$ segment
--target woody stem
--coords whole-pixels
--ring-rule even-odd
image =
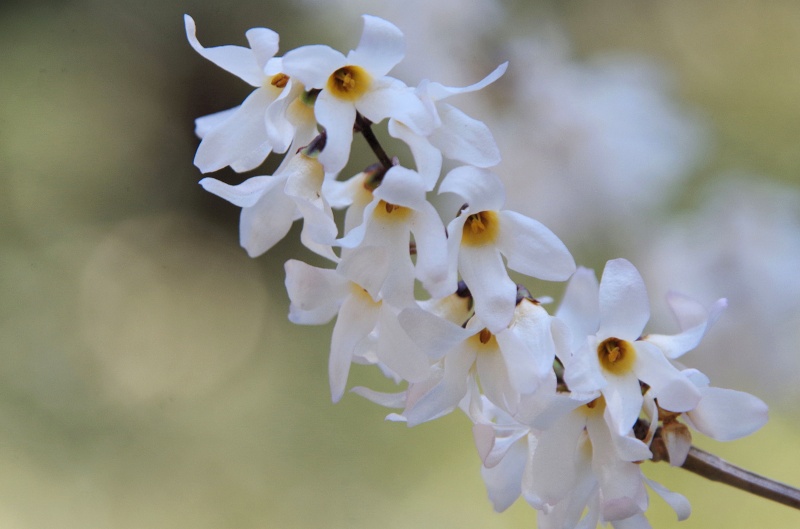
[[[357,112],[355,126],[356,131],[360,132],[365,139],[385,170],[389,169],[394,165],[380,144],[377,138],[371,128],[371,121],[366,118]]]
[[[718,481],[764,498],[795,508],[800,510],[800,490],[791,486],[759,475],[736,466],[725,461],[717,456],[693,446],[681,468],[685,469],[714,481]]]

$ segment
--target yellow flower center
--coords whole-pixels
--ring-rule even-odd
[[[284,88],[287,84],[290,78],[287,74],[280,73],[273,76],[270,82],[271,85],[277,88]]]
[[[493,243],[497,238],[499,230],[499,220],[496,212],[492,211],[483,211],[475,214],[469,215],[464,225],[463,229],[462,242],[469,245],[476,246]]]
[[[339,98],[350,101],[354,101],[361,97],[369,88],[372,81],[371,77],[363,68],[351,65],[343,67],[335,71],[330,77],[328,81],[327,87],[330,92]]]
[[[478,333],[469,338],[475,342],[474,344],[482,354],[488,353],[492,353],[499,350],[499,347],[495,335],[485,328]]]
[[[375,210],[376,217],[397,222],[405,220],[411,212],[411,209],[381,200]]]
[[[605,340],[598,345],[597,351],[601,366],[606,370],[616,375],[621,375],[628,372],[632,369],[636,356],[635,347],[629,342],[613,337]]]

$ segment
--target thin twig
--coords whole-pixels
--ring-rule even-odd
[[[795,508],[800,510],[800,490],[793,487],[759,475],[731,464],[714,455],[692,446],[682,468],[711,480],[720,482],[773,501]]]
[[[366,140],[380,162],[386,170],[390,169],[393,165],[392,161],[383,149],[371,128],[371,122],[359,113],[357,113],[356,120],[356,131],[360,132]]]

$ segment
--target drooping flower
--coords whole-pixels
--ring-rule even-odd
[[[200,183],[206,190],[242,208],[240,219],[240,243],[252,258],[263,254],[286,235],[294,221],[302,217],[304,221],[301,240],[309,249],[334,261],[339,261],[331,248],[337,234],[332,211],[321,191],[325,176],[323,168],[316,158],[316,149],[313,144],[285,161],[272,176],[255,176],[234,187],[211,177],[203,178]]]
[[[265,28],[250,29],[246,34],[250,48],[232,45],[204,48],[196,37],[196,24],[188,14],[184,18],[187,37],[191,45],[199,54],[253,86],[255,90],[237,107],[199,118],[196,122],[196,133],[202,139],[193,163],[204,173],[212,172],[228,166],[239,172],[250,170],[261,164],[272,151],[285,153],[294,140],[296,146],[304,146],[317,134],[312,109],[302,96],[304,92],[303,86],[282,72],[280,59],[275,57],[278,50],[279,35],[273,31]]]
[[[343,247],[342,266],[352,266],[364,269],[371,267],[365,254],[348,250],[364,247],[379,249],[385,252],[390,265],[381,286],[381,297],[399,308],[414,305],[414,280],[418,278],[431,295],[439,299],[453,292],[447,282],[447,264],[446,239],[444,226],[436,210],[426,199],[425,185],[418,173],[400,166],[394,166],[385,173],[372,193],[372,201],[363,208],[363,221],[351,229],[338,243]],[[410,247],[412,234],[416,261],[412,262]]]
[[[348,276],[353,270],[325,269],[314,267],[295,260],[289,260],[286,264],[286,287],[291,301],[289,319],[294,323],[315,325],[325,323],[337,316],[332,335],[329,362],[329,372],[332,400],[337,403],[344,393],[351,364],[355,361],[372,364],[379,364],[400,379],[413,382],[423,380],[429,372],[429,361],[422,351],[409,338],[398,322],[396,309],[374,296],[375,283],[371,278],[359,275],[360,284]],[[385,269],[389,264],[381,252],[373,252],[372,266]]]

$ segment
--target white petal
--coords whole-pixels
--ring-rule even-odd
[[[372,402],[385,407],[394,408],[402,408],[405,406],[406,396],[406,392],[390,393],[378,392],[362,386],[352,387],[351,392],[363,397]]]
[[[763,401],[747,393],[721,388],[708,387],[700,389],[702,397],[696,408],[686,414],[690,425],[702,433],[714,439],[721,441],[731,441],[749,435],[762,427],[768,421],[768,407]]]
[[[236,107],[197,118],[195,121],[195,133],[200,139],[204,138],[207,134],[231,117],[240,108],[237,105]]]
[[[281,176],[257,176],[248,179],[237,185],[233,186],[216,179],[210,177],[204,178],[199,182],[204,189],[242,208],[254,206],[260,199],[263,195],[273,192],[282,193],[282,187],[285,183],[285,178]]]
[[[435,298],[441,298],[453,293],[457,286],[451,280],[448,269],[447,243],[444,226],[435,208],[429,202],[425,202],[415,213],[411,220],[410,229],[414,236],[417,256],[416,263],[416,276],[422,283],[425,289]]]
[[[417,307],[409,307],[400,312],[398,316],[399,321],[410,337],[432,360],[438,360],[458,344],[459,344],[475,333]]]
[[[279,35],[275,32],[269,29],[263,28],[254,28],[246,31],[246,37],[260,69],[263,71],[268,61],[277,54],[279,45]]]
[[[498,246],[506,258],[508,268],[533,277],[553,281],[562,281],[568,279],[575,271],[575,263],[569,251],[560,239],[551,231],[542,224],[521,214],[508,210],[499,212],[500,224]]]
[[[523,483],[523,492],[527,499],[531,492],[547,504],[553,505],[567,497],[575,485],[576,475],[576,453],[581,435],[586,424],[586,420],[582,413],[569,413],[550,429],[537,435],[538,439],[536,449],[530,457],[526,473],[531,473]]]
[[[294,323],[307,324],[322,324],[333,318],[338,311],[341,303],[348,292],[348,281],[334,270],[318,268],[296,260],[290,260],[285,263],[286,278],[285,285],[291,302],[289,319]]]
[[[670,505],[676,513],[679,521],[683,521],[689,517],[691,513],[691,506],[688,500],[681,494],[671,491],[659,483],[644,477],[643,478],[653,491],[654,491]]]
[[[596,348],[597,344],[595,339],[592,337],[584,339],[581,346],[574,350],[573,354],[560,359],[565,365],[564,379],[570,390],[582,394],[588,394],[600,390],[608,384],[602,373],[597,356]]]
[[[271,151],[271,146],[268,140],[264,123],[265,112],[272,101],[272,93],[263,89],[255,89],[229,118],[205,134],[199,146],[193,162],[204,173],[215,171],[229,165],[235,164],[239,171],[253,169],[262,163]]]
[[[497,211],[501,209],[505,201],[505,191],[502,182],[493,172],[483,169],[467,166],[462,166],[450,171],[441,182],[438,193],[451,192],[461,196],[469,206],[471,212],[492,211]]]
[[[638,379],[632,373],[622,376],[606,373],[606,379],[609,383],[601,390],[606,402],[606,415],[608,419],[609,427],[619,435],[627,435],[630,431],[639,416],[642,406],[643,400]]]
[[[491,468],[481,467],[481,474],[487,487],[489,498],[496,512],[503,512],[514,503],[519,496],[521,491],[522,474],[524,469],[527,456],[527,450],[526,443],[520,441],[513,446],[499,464]]]
[[[550,317],[544,309],[527,300],[522,300],[516,307],[511,326],[495,335],[508,367],[510,379],[515,390],[523,394],[533,393],[551,370],[555,356],[555,345],[551,334]]]
[[[246,249],[249,256],[254,257],[262,254],[271,248],[287,234],[295,218],[296,205],[290,197],[286,196],[282,189],[273,189],[267,193],[252,207],[243,208],[240,217],[240,245]]]
[[[338,69],[346,65],[345,55],[325,45],[310,45],[300,47],[286,53],[283,58],[283,64],[284,72],[292,78],[296,78],[308,89],[324,89],[330,76]]]
[[[653,345],[643,341],[636,341],[634,345],[636,352],[636,358],[633,368],[638,378],[650,386],[652,394],[658,401],[659,406],[664,409],[675,412],[682,412],[694,409],[700,400],[700,393],[692,382],[681,372],[670,363],[659,349]]]
[[[641,276],[634,266],[625,259],[616,259],[607,262],[601,280],[599,290],[600,316],[600,338],[613,337],[631,341],[638,340],[649,318],[649,302],[645,286]]]
[[[483,79],[475,84],[464,87],[447,87],[435,82],[429,83],[427,90],[427,95],[436,101],[458,94],[462,94],[479,90],[489,85],[501,77],[505,72],[508,66],[508,62],[505,62],[497,67],[497,68]]]
[[[472,118],[450,105],[442,104],[438,110],[441,122],[441,126],[435,129],[430,136],[430,142],[439,149],[445,157],[473,166],[483,168],[490,167],[498,164],[501,159],[499,149],[489,128],[482,122]]]
[[[474,352],[470,351],[466,348],[461,347],[451,352],[446,356],[444,364],[444,375],[440,382],[413,403],[411,407],[404,414],[407,418],[409,426],[413,426],[441,416],[454,410],[467,392],[467,376],[475,360]]]
[[[441,151],[432,145],[427,137],[422,136],[415,133],[405,125],[393,119],[389,121],[388,128],[389,134],[393,137],[399,139],[408,145],[412,153],[415,163],[417,172],[420,174],[425,184],[425,190],[430,191],[435,187],[440,175],[442,166],[442,155]]]
[[[205,48],[201,45],[196,37],[196,26],[194,20],[188,15],[184,15],[185,28],[187,37],[193,49],[206,59],[229,72],[239,77],[249,84],[255,87],[261,87],[264,75],[252,50],[238,46],[228,45],[209,48]]]
[[[660,348],[667,358],[675,359],[692,350],[697,346],[710,327],[718,318],[727,305],[727,300],[723,298],[717,301],[712,307],[710,311],[692,299],[673,292],[668,295],[668,301],[680,324],[682,332],[675,335],[668,335],[648,334],[646,339]]]
[[[587,336],[596,334],[599,327],[599,284],[593,270],[579,266],[577,270],[568,283],[560,305],[555,316],[566,324],[572,334],[572,350],[585,343]]]
[[[425,379],[429,372],[429,362],[427,357],[409,337],[405,330],[401,327],[394,312],[384,304],[381,308],[378,325],[379,338],[377,352],[377,358],[403,379],[410,382],[419,382]]]
[[[349,53],[347,59],[349,64],[359,65],[367,70],[375,77],[386,75],[393,67],[403,59],[405,52],[405,42],[403,34],[398,28],[389,22],[375,16],[363,15],[364,27],[358,47]]]
[[[331,340],[331,349],[329,361],[329,373],[331,392],[333,402],[338,402],[343,395],[346,384],[353,355],[359,342],[363,339],[374,329],[378,314],[377,307],[363,296],[359,295],[352,295],[345,300],[341,307],[333,332]]]
[[[378,299],[380,289],[389,273],[389,258],[385,248],[370,246],[362,246],[344,255],[338,267],[339,272],[345,277],[367,290],[374,299]]]
[[[517,289],[515,284],[508,276],[499,251],[494,246],[470,246],[462,245],[458,257],[459,269],[464,280],[473,296],[476,314],[486,325],[488,329],[494,333],[506,328],[511,321],[515,306]]]
[[[394,166],[387,171],[380,185],[373,193],[374,198],[383,200],[388,203],[406,207],[413,209],[421,209],[426,202],[426,187],[424,182],[420,175],[416,172],[401,166]]]
[[[374,123],[380,123],[383,119],[392,118],[398,120],[408,127],[412,132],[422,135],[430,134],[434,126],[433,117],[414,91],[399,81],[387,79],[373,81],[371,88],[354,104],[360,113]]]
[[[336,173],[342,170],[349,159],[353,133],[353,126],[356,116],[356,111],[352,103],[341,100],[331,95],[326,90],[318,95],[315,105],[315,114],[319,123],[326,130],[326,144],[318,158],[324,166],[327,173]]]

